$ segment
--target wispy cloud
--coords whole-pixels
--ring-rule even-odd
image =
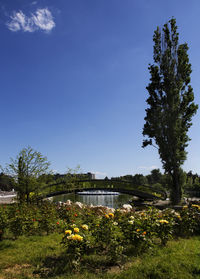
[[[16,32],[22,30],[20,31],[29,32],[33,32],[39,30],[41,30],[45,32],[49,32],[55,27],[55,23],[52,15],[48,8],[44,8],[46,9],[37,9],[35,13],[31,14],[31,16],[26,16],[22,11],[14,12],[13,11],[13,15],[10,16],[10,21],[6,23],[7,26],[10,31]]]
[[[36,14],[32,16],[34,24],[39,28],[45,31],[50,31],[55,27],[55,23],[52,16],[51,12],[47,9],[38,9],[36,12]]]
[[[153,166],[139,166],[138,169],[147,170],[149,170],[158,169],[159,167],[155,165],[151,165]]]

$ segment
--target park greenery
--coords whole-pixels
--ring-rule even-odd
[[[27,179],[26,183],[30,181],[32,183],[26,188],[24,184],[20,184],[21,180],[17,178],[2,172],[0,175],[0,189],[3,191],[10,191],[13,189],[18,192],[18,196],[19,200],[24,201],[33,202],[39,198],[39,197],[47,195],[51,193],[57,192],[69,189],[84,188],[91,188],[95,187],[100,188],[110,187],[111,188],[116,187],[126,189],[136,189],[154,194],[160,197],[159,193],[163,191],[169,194],[171,187],[171,180],[167,174],[162,174],[159,169],[154,169],[147,175],[140,174],[119,176],[120,177],[111,177],[111,179],[106,178],[101,180],[90,181],[90,173],[86,174],[78,173],[79,167],[73,170],[69,169],[66,174],[54,174],[50,172],[41,174],[37,177]],[[183,196],[185,197],[200,196],[200,176],[189,171],[190,172],[183,172],[182,179],[183,179],[182,186]],[[28,200],[26,193],[28,188]],[[79,183],[80,180],[84,182]]]
[[[16,203],[11,205],[0,205],[0,233],[1,239],[0,246],[7,263],[0,267],[0,276],[4,275],[3,278],[61,278],[59,276],[73,276],[72,274],[80,275],[87,269],[91,273],[102,274],[113,268],[118,268],[118,273],[131,261],[133,265],[138,261],[138,257],[142,257],[146,253],[154,253],[163,247],[168,247],[173,239],[181,242],[183,238],[199,238],[200,226],[200,203],[190,204],[181,208],[177,211],[170,209],[160,210],[149,207],[142,210],[133,210],[117,209],[114,211],[104,207],[91,207],[78,204],[55,204],[48,201],[44,201],[39,204]],[[21,277],[12,277],[12,273],[7,277],[9,273],[9,267],[16,268],[16,259],[8,253],[19,248],[21,254],[21,258],[17,257],[18,261],[17,266],[23,269],[19,272]],[[23,277],[21,274],[25,267],[31,267],[29,277]],[[193,272],[199,274],[199,266],[196,265]],[[154,270],[154,272],[161,272],[161,270]],[[131,278],[140,278],[138,277],[128,277]],[[190,278],[199,278],[197,277],[187,277]]]
[[[11,191],[13,188],[16,191],[21,188],[21,191],[18,195],[19,201],[25,201],[29,203],[32,203],[51,193],[55,193],[61,191],[67,191],[71,189],[95,188],[106,188],[110,189],[114,187],[119,188],[126,190],[136,189],[141,191],[145,193],[149,193],[155,195],[159,198],[163,198],[165,193],[170,193],[170,180],[168,175],[161,173],[159,169],[153,169],[150,174],[145,176],[142,174],[128,175],[117,177],[113,177],[110,179],[104,178],[106,179],[90,181],[88,175],[90,176],[90,174],[81,174],[74,173],[70,170],[71,173],[67,173],[62,175],[49,173],[40,175],[37,179],[31,181],[31,182],[35,181],[35,184],[31,184],[28,189],[30,190],[29,195],[27,200],[25,192],[26,188],[22,188],[18,184],[18,180],[6,174],[2,173],[0,175],[0,189],[4,191]],[[184,180],[182,190],[185,198],[196,196],[197,198],[200,194],[200,178],[198,174],[193,174],[191,170],[187,173],[184,173],[183,178]],[[79,183],[80,179],[85,180],[88,182],[83,182]]]

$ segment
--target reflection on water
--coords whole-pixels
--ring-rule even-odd
[[[70,201],[75,202],[77,201],[88,205],[94,204],[92,205],[100,205],[109,207],[113,208],[117,208],[122,206],[123,204],[127,204],[132,197],[132,196],[125,194],[120,194],[120,193],[117,195],[109,194],[111,195],[106,194],[106,195],[99,194],[94,194],[94,192],[91,194],[84,195],[80,194],[73,194],[75,193],[69,194],[61,195],[53,197],[53,201],[57,202],[59,201],[64,202],[68,200],[72,200]]]

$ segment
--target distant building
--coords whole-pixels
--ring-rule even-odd
[[[95,174],[89,172],[85,175],[88,175],[88,178],[91,179],[95,179]]]

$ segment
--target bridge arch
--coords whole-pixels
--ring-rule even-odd
[[[46,185],[43,189],[46,194],[41,195],[41,198],[50,197],[63,194],[74,193],[82,191],[97,190],[112,191],[116,192],[123,193],[139,197],[140,199],[149,200],[154,200],[159,199],[166,200],[167,196],[166,192],[152,186],[142,185],[136,186],[130,181],[123,180],[105,179],[96,179],[80,180],[77,179],[72,183],[69,181],[64,180],[54,184]]]

